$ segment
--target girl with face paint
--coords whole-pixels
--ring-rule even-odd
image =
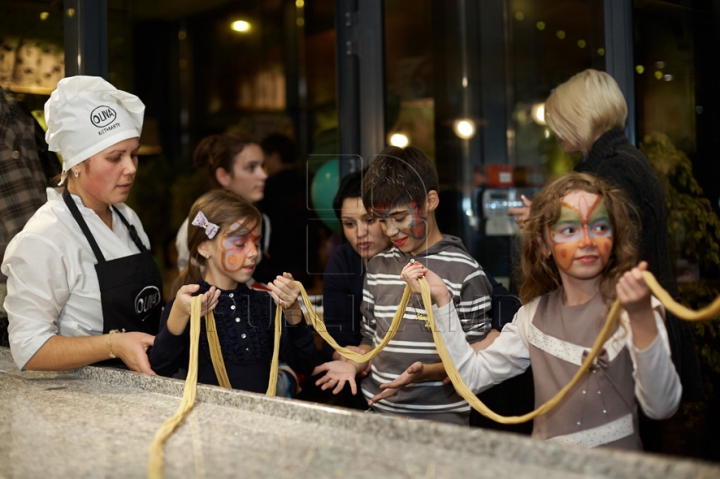
[[[506,325],[497,339],[486,349],[476,352],[464,341],[459,318],[444,282],[434,273],[418,262],[405,266],[401,276],[415,292],[419,292],[418,278],[425,277],[429,283],[437,327],[454,363],[467,386],[477,393],[520,373],[532,364],[536,407],[545,403],[572,379],[594,342],[615,299],[619,299],[624,310],[619,325],[598,356],[596,364],[554,409],[534,420],[533,437],[565,444],[642,449],[638,428],[638,402],[649,418],[666,419],[677,410],[683,389],[671,358],[662,305],[651,294],[641,275],[648,265],[642,261],[637,268],[636,234],[625,194],[593,176],[575,173],[561,178],[545,188],[532,203],[530,214],[524,226],[522,269],[524,277],[520,295],[524,304],[512,323]],[[413,379],[409,371],[382,388],[401,388]]]
[[[189,335],[190,304],[192,296],[203,295],[204,312],[213,311],[224,360],[232,388],[264,393],[267,388],[273,351],[274,319],[276,306],[282,307],[286,322],[281,339],[281,356],[293,370],[308,375],[312,372],[315,352],[312,330],[304,321],[297,298],[300,291],[289,272],[268,283],[269,292],[249,288],[245,283],[252,277],[259,255],[261,214],[253,205],[235,193],[227,190],[213,190],[197,200],[191,209],[189,218],[188,245],[191,260],[175,282],[175,298],[166,307],[161,320],[160,330],[150,354],[150,365],[156,373],[170,377],[182,366],[186,366]],[[198,381],[209,384],[219,384],[212,365],[205,327],[201,330]]]

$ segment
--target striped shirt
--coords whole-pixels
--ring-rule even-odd
[[[401,271],[411,258],[418,260],[443,279],[452,297],[468,342],[473,343],[483,339],[492,326],[490,313],[492,288],[480,265],[469,255],[459,238],[445,234],[442,240],[417,256],[401,252],[396,246],[373,257],[369,262],[363,290],[361,333],[363,337],[362,343],[376,347],[386,334],[399,305],[406,284],[400,277]],[[430,329],[425,326],[426,313],[419,295],[412,295],[399,329],[387,346],[372,360],[371,373],[362,383],[362,391],[367,400],[381,392],[380,385],[394,380],[416,361],[428,364],[440,362]],[[454,391],[453,385],[443,385],[439,380],[408,385],[394,395],[373,405],[378,412],[463,424],[468,424],[470,405]]]

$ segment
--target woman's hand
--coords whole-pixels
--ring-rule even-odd
[[[444,306],[450,302],[452,298],[445,284],[440,277],[428,269],[417,261],[415,261],[406,265],[401,272],[401,278],[409,284],[412,292],[418,294],[420,293],[420,287],[418,279],[424,277],[427,281],[429,285],[431,298],[436,303],[438,307]]]
[[[356,353],[363,355],[369,351],[359,346],[348,345],[344,347]],[[370,370],[370,366],[371,362],[367,361],[365,369],[359,372],[357,375],[360,378],[364,378],[369,374]],[[332,359],[345,362],[352,361],[339,353],[340,352],[335,351],[333,353]]]
[[[394,380],[388,383],[379,385],[383,391],[371,398],[368,404],[370,406],[397,393],[402,388],[412,383],[417,383],[433,379],[438,376],[438,372],[442,372],[441,376],[446,376],[442,380],[443,384],[447,384],[451,381],[445,374],[441,363],[439,365],[427,365],[417,360],[400,375]]]
[[[154,344],[155,337],[149,334],[138,332],[129,332],[125,333],[116,333],[109,336],[112,346],[112,352],[124,362],[131,370],[151,375],[156,375],[150,366],[147,354],[147,349]]]
[[[654,340],[658,333],[651,301],[651,293],[642,275],[647,269],[647,262],[642,261],[638,266],[627,272],[621,277],[616,286],[616,292],[622,306],[628,314],[633,334],[633,342],[636,347],[642,350],[648,347]]]
[[[520,196],[525,206],[517,208],[512,208],[508,210],[508,216],[514,216],[514,218],[519,227],[522,228],[529,215],[530,207],[532,202],[523,195]]]
[[[355,378],[358,373],[357,364],[351,361],[331,361],[318,366],[313,370],[312,375],[314,376],[323,372],[327,372],[324,376],[317,380],[315,384],[323,390],[334,388],[332,393],[336,395],[342,391],[346,383],[350,384],[353,396],[357,393],[357,388]]]
[[[295,282],[291,274],[286,272],[281,276],[277,276],[273,282],[268,283],[268,288],[273,299],[283,310],[289,323],[294,325],[299,323],[302,319],[302,311],[297,300],[300,290],[299,286]]]

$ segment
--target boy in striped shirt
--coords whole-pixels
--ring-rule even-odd
[[[428,157],[414,147],[388,147],[380,153],[368,169],[363,182],[363,200],[365,207],[379,219],[384,232],[394,244],[390,249],[378,254],[369,261],[363,291],[361,331],[363,338],[360,348],[368,352],[382,341],[398,308],[406,284],[399,276],[403,268],[410,260],[419,260],[443,279],[453,297],[467,341],[476,349],[482,349],[492,342],[490,313],[492,288],[480,265],[469,255],[459,238],[440,233],[434,213],[439,203],[437,171]],[[372,361],[369,375],[362,383],[362,393],[377,412],[462,424],[468,424],[470,407],[445,380],[446,375],[433,341],[432,333],[425,325],[426,313],[419,295],[412,295],[404,317],[394,338]],[[319,365],[313,374],[328,371],[317,383],[324,389],[334,388],[333,392],[340,392],[346,382],[350,383],[353,393],[357,392],[354,376],[368,365],[344,359]],[[381,389],[379,385],[391,382],[401,375],[413,375],[415,382],[400,390]]]

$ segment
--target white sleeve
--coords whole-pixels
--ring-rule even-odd
[[[189,260],[189,251],[187,246],[188,232],[188,228],[189,220],[186,218],[182,225],[180,227],[177,234],[175,243],[177,252],[178,253],[177,264],[179,271],[182,272],[188,264]]]
[[[664,322],[665,311],[662,305],[656,298],[652,297],[654,312],[658,335],[650,346],[641,351],[633,345],[632,331],[627,313],[623,312],[622,320],[627,331],[627,346],[634,366],[635,394],[644,412],[652,419],[663,419],[672,416],[676,411],[679,405],[682,393],[682,387],[675,367],[672,361],[667,331]]]
[[[58,333],[57,319],[69,296],[70,290],[67,279],[67,265],[63,254],[52,241],[34,234],[29,234],[17,238],[9,246],[3,265],[3,273],[7,275],[7,295],[4,303],[9,319],[8,333],[13,359],[21,370],[47,341]]]
[[[512,323],[505,325],[499,337],[486,349],[476,353],[467,341],[454,305],[450,303],[442,308],[433,307],[436,325],[451,358],[466,385],[474,392],[478,393],[505,380],[518,375],[527,369],[529,365],[529,353],[527,345],[520,332],[522,325],[518,324],[519,318],[525,317],[522,308],[516,315]]]

